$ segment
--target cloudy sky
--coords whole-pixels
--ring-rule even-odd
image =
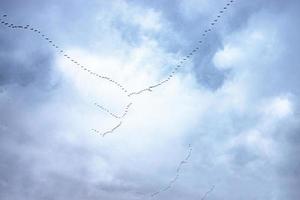
[[[221,199],[240,200],[300,200],[300,103],[300,79],[299,52],[300,2],[296,0],[236,0],[227,6],[228,1],[220,0],[89,0],[51,0],[47,1],[31,0],[0,0],[0,74],[0,200],[67,200],[126,200],[151,199],[166,200],[217,200]],[[139,95],[128,95],[164,81],[168,81]],[[215,19],[219,21],[214,25],[210,24]],[[185,57],[194,50],[193,56]],[[186,58],[179,68],[175,67]],[[209,29],[207,35],[201,36]],[[105,76],[110,80],[98,77]]]

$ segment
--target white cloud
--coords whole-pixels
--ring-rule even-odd
[[[287,96],[277,96],[279,97],[275,97],[267,101],[262,109],[263,109],[263,112],[266,116],[274,118],[283,118],[289,116],[293,113],[293,107],[292,103]]]

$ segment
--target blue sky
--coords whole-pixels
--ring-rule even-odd
[[[300,198],[300,161],[299,157],[300,127],[299,100],[300,96],[299,39],[299,2],[295,0],[236,0],[227,10],[209,34],[203,39],[202,35],[228,1],[218,0],[168,0],[156,1],[144,0],[36,1],[2,0],[0,4],[0,16],[7,15],[1,18],[15,24],[28,25],[42,31],[65,52],[93,72],[110,77],[129,91],[126,95],[112,82],[98,78],[83,70],[57,51],[39,35],[30,30],[12,29],[0,23],[0,199],[9,200],[27,199],[122,200],[148,199],[199,200],[209,191],[205,199],[210,200],[226,199],[237,200],[295,200]],[[126,96],[129,92],[138,91],[165,80],[180,61],[196,47],[200,48],[177,71],[169,81],[160,86],[131,97]],[[95,103],[118,115],[122,114],[127,104],[132,103],[124,118],[117,119],[97,107]],[[121,125],[103,138],[101,134],[117,126],[121,121]],[[199,39],[204,41],[199,47]]]

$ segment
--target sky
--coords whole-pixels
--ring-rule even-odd
[[[30,26],[26,29],[10,27],[4,23],[0,23],[0,199],[7,200],[66,200],[140,200],[149,199],[166,200],[217,200],[221,199],[240,200],[300,200],[300,89],[299,42],[300,2],[296,0],[237,0],[233,2],[221,0],[116,0],[38,1],[0,0],[0,19],[16,25]],[[144,90],[140,94],[128,95],[128,93]],[[218,19],[216,24],[210,25],[214,19]],[[167,80],[157,87],[150,87]],[[187,59],[176,68],[183,58]],[[212,28],[203,36],[204,31]],[[193,50],[192,56],[186,57]]]

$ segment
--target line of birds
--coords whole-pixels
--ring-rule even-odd
[[[87,72],[91,75],[97,78],[108,81],[116,86],[122,90],[125,94],[127,93],[127,89],[122,85],[108,76],[101,75],[91,70],[86,66],[82,64],[68,54],[51,39],[45,34],[40,30],[29,25],[16,25],[6,20],[8,15],[4,14],[6,15],[2,15],[2,18],[0,18],[0,23],[8,28],[15,30],[19,29],[20,30],[30,31],[36,34],[41,37],[51,46],[60,54],[66,59],[73,63],[83,71]]]
[[[169,182],[167,186],[162,188],[159,190],[150,194],[151,199],[152,198],[160,194],[161,193],[166,191],[172,188],[172,187],[178,179],[181,171],[184,164],[187,164],[189,159],[190,159],[192,152],[192,147],[190,143],[188,147],[189,148],[187,156],[180,162],[176,170],[176,174],[173,179]]]
[[[118,115],[112,112],[108,109],[102,106],[97,103],[94,103],[95,106],[99,108],[103,111],[107,113],[113,117],[117,119],[121,119],[125,117],[128,113],[129,108],[130,108],[133,103],[131,102],[127,105],[126,106],[123,112],[123,114],[119,115]]]
[[[165,84],[173,78],[174,74],[181,68],[183,67],[185,62],[192,58],[192,57],[200,48],[201,44],[203,44],[205,37],[212,31],[215,26],[220,20],[222,18],[222,14],[224,14],[227,9],[233,4],[234,0],[229,0],[231,1],[227,2],[225,6],[220,10],[215,18],[210,22],[210,26],[208,29],[204,30],[202,34],[201,35],[202,37],[203,38],[198,41],[196,47],[187,55],[180,60],[178,65],[176,65],[176,66],[167,78],[156,84],[135,92],[130,92],[128,95],[128,97],[132,97],[138,95],[139,95],[147,91],[152,92],[154,88],[156,88],[164,84]],[[97,106],[100,108],[104,111],[108,113],[112,116],[116,118],[116,115],[112,113],[109,109],[105,108],[102,106]],[[125,108],[126,114],[127,112],[129,110]]]
[[[139,90],[140,91],[131,92],[127,95],[130,97],[136,95],[142,94],[143,92],[150,91],[150,92],[155,88],[167,83],[167,82],[171,80],[176,72],[185,65],[184,64],[184,63],[191,59],[192,56],[198,51],[199,51],[201,45],[204,41],[204,39],[212,30],[221,18],[222,16],[225,12],[229,7],[229,6],[233,4],[234,0],[230,0],[223,8],[223,9],[219,11],[218,15],[213,20],[210,24],[210,27],[203,32],[201,36],[203,38],[198,41],[198,45],[190,52],[186,56],[182,58],[172,71],[170,73],[168,77],[160,82],[154,85],[149,86],[146,88]]]
[[[107,132],[102,133],[98,130],[94,129],[91,129],[92,131],[96,133],[101,135],[102,137],[106,137],[104,136],[110,133],[113,133],[116,129],[120,127],[122,123],[122,121],[120,121],[117,125],[110,130],[106,131]]]
[[[7,16],[6,14],[1,16],[0,19],[0,23],[8,28],[10,28],[14,30],[19,29],[29,31],[31,31],[41,37],[59,53],[66,59],[68,60],[77,66],[82,70],[89,73],[89,74],[99,78],[102,79],[106,80],[114,84],[120,88],[123,92],[127,93],[127,90],[120,84],[114,80],[106,76],[103,76],[94,72],[87,67],[81,64],[70,56],[62,49],[52,40],[45,34],[41,31],[29,25],[16,25],[7,21]],[[119,119],[124,117],[127,115],[129,107],[133,104],[132,103],[128,104],[124,110],[124,113],[120,116],[113,114],[110,110],[103,107],[96,103],[94,104],[99,107],[102,110],[108,113],[112,116]],[[118,126],[115,127],[109,131],[107,131],[103,133],[101,133],[102,137],[111,132],[112,132],[121,125],[119,122]],[[94,129],[91,129],[95,132],[100,133],[100,132]]]
[[[207,191],[201,199],[202,200],[204,200],[208,195],[210,193],[214,190],[215,186],[214,184],[210,189],[211,190]]]

